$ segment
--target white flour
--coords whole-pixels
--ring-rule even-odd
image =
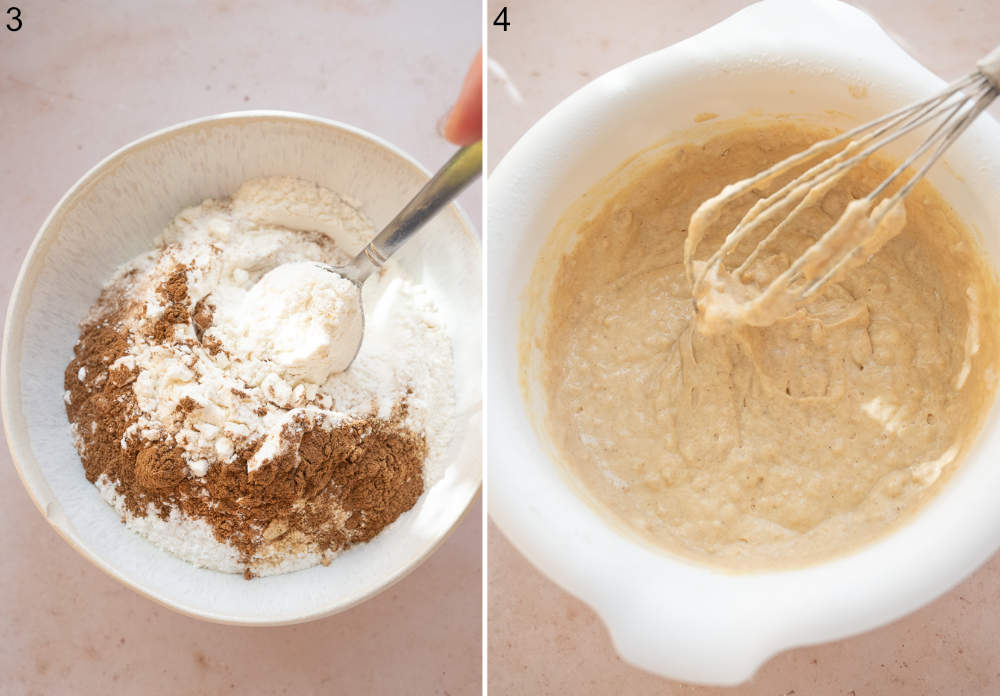
[[[372,226],[352,205],[330,191],[294,178],[270,178],[247,181],[229,201],[210,200],[180,212],[158,241],[164,252],[152,251],[121,268],[111,283],[134,271],[130,294],[145,307],[145,316],[131,316],[134,341],[119,363],[139,369],[133,388],[142,415],[124,436],[154,442],[171,435],[182,450],[191,475],[204,476],[214,464],[232,460],[237,443],[264,437],[264,445],[248,466],[249,471],[278,450],[280,432],[296,414],[307,415],[309,422],[335,425],[346,418],[389,417],[395,405],[405,398],[409,409],[403,425],[425,435],[429,453],[423,465],[425,491],[441,477],[453,429],[454,393],[451,346],[439,312],[424,289],[389,267],[366,283],[364,290],[365,332],[360,351],[349,369],[331,374],[324,361],[336,367],[338,346],[323,341],[345,330],[330,314],[339,306],[323,280],[296,294],[285,276],[270,284],[266,293],[251,290],[263,276],[280,265],[311,261],[341,265],[373,235]],[[228,572],[242,571],[235,549],[216,540],[205,520],[185,518],[176,510],[166,521],[153,514],[141,518],[129,514],[111,482],[103,477],[97,484],[104,498],[119,510],[129,528],[193,564]],[[188,345],[161,345],[143,338],[139,327],[162,314],[166,305],[160,286],[180,266],[185,266],[189,306],[193,308],[203,300],[214,308],[213,322],[201,337],[190,324],[175,324],[175,338],[190,338]],[[254,573],[265,575],[316,565],[321,559],[317,552],[291,557],[255,560]],[[294,354],[291,337],[304,332],[301,353]],[[287,298],[287,324],[282,324],[278,303]],[[177,409],[182,400],[194,408]]]
[[[218,330],[226,335],[227,342],[234,346],[240,356],[259,356],[269,360],[276,369],[276,376],[284,381],[321,384],[332,374],[345,371],[355,356],[363,335],[363,318],[360,289],[351,281],[312,261],[281,264],[265,274],[244,297],[237,323],[232,326],[219,326]]]

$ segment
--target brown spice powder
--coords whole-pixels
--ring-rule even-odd
[[[164,344],[173,338],[175,325],[190,323],[191,317],[188,305],[188,295],[186,275],[188,270],[186,266],[178,265],[173,270],[166,280],[157,287],[157,291],[165,299],[165,306],[161,315],[153,321],[152,336],[156,343]]]
[[[203,478],[190,475],[184,452],[167,432],[155,443],[125,433],[141,414],[131,386],[137,372],[126,368],[108,369],[127,352],[132,337],[124,320],[142,310],[125,299],[129,276],[103,292],[96,306],[96,317],[85,323],[63,380],[70,397],[66,412],[76,431],[78,447],[87,479],[93,483],[104,474],[114,483],[129,513],[141,517],[153,512],[166,520],[173,509],[208,522],[218,540],[237,548],[248,578],[255,575],[250,567],[264,559],[313,550],[325,555],[371,539],[416,503],[423,490],[423,462],[427,453],[425,438],[401,425],[407,413],[403,402],[389,420],[367,418],[334,427],[314,427],[301,418],[283,428],[281,452],[250,474],[246,464],[261,445],[259,438],[236,442],[233,461],[214,464]],[[211,325],[211,312],[203,307],[190,311],[185,268],[179,265],[157,289],[167,305],[162,316],[146,325],[144,339],[163,344],[174,344],[174,325],[195,321],[201,334]],[[198,405],[190,397],[179,402],[176,412],[178,425]],[[79,368],[85,368],[83,380],[78,379]]]

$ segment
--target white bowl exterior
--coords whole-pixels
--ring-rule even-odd
[[[13,292],[4,339],[2,390],[5,426],[13,457],[29,493],[57,531],[85,556],[114,577],[155,600],[187,614],[225,623],[262,624],[292,623],[340,611],[377,593],[418,565],[439,544],[469,506],[481,483],[481,253],[477,236],[456,204],[440,214],[391,261],[428,288],[447,320],[455,358],[458,419],[445,476],[422,496],[417,505],[372,541],[348,550],[328,566],[246,582],[242,577],[197,568],[157,548],[127,529],[83,475],[62,402],[63,374],[84,317],[103,284],[119,265],[152,247],[153,240],[178,211],[211,196],[228,196],[247,178],[269,175],[297,176],[324,185],[355,200],[377,228],[387,223],[429,177],[426,171],[402,151],[358,129],[309,116],[279,112],[240,112],[201,119],[152,134],[114,153],[83,177],[55,208],[31,247]]]
[[[493,519],[523,554],[558,584],[593,607],[603,619],[622,658],[654,673],[691,682],[733,684],[746,680],[772,654],[789,647],[841,638],[896,619],[949,589],[1000,547],[1000,511],[994,491],[1000,490],[1000,429],[995,405],[978,444],[940,494],[911,523],[856,553],[801,570],[740,575],[723,573],[657,552],[611,528],[576,492],[552,458],[529,417],[518,385],[518,331],[523,297],[536,256],[560,215],[570,204],[631,155],[691,127],[695,114],[715,111],[721,118],[740,117],[758,110],[766,114],[799,113],[844,124],[860,122],[935,92],[943,83],[902,51],[866,14],[833,0],[767,0],[744,10],[700,35],[611,71],[569,97],[533,126],[497,167],[489,183],[488,352],[489,511]],[[989,116],[980,118],[933,171],[931,179],[982,240],[994,263],[1000,262],[1000,126]],[[847,87],[867,87],[867,99],[853,98]]]

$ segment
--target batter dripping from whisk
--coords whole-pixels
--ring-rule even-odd
[[[793,283],[788,269],[763,288],[742,283],[737,274],[720,264],[713,265],[692,258],[685,244],[685,264],[689,278],[698,278],[692,285],[698,330],[704,333],[718,333],[742,325],[764,327],[791,316],[798,307],[806,303],[798,289],[800,283]],[[828,282],[840,281],[850,271],[863,263],[903,230],[906,222],[905,208],[900,201],[883,200],[872,211],[865,202],[858,200],[849,203],[840,217],[801,257],[802,284],[822,276],[834,260],[846,254],[853,255],[849,261],[839,266]],[[704,234],[721,213],[722,203],[711,198],[692,215],[687,240]],[[816,188],[806,196],[806,204],[818,205],[828,191]]]
[[[796,309],[812,300],[823,285],[841,280],[850,270],[862,264],[905,227],[903,199],[973,121],[1000,93],[1000,46],[978,62],[976,71],[956,80],[932,96],[858,126],[831,139],[822,140],[744,180],[726,186],[722,192],[701,204],[692,216],[684,248],[684,264],[693,289],[698,327],[704,332],[719,332],[739,325],[766,326],[791,315]],[[792,228],[801,212],[818,204],[848,171],[906,134],[928,123],[938,124],[904,162],[867,194],[850,201],[840,218],[766,287],[747,282],[752,262],[783,233]],[[796,177],[755,203],[727,235],[721,247],[705,261],[696,261],[693,256],[712,223],[722,214],[724,207],[746,193],[766,186],[798,169]],[[732,271],[726,263],[741,247],[749,253]]]
[[[824,285],[806,305],[763,305],[752,319],[709,313],[698,319],[728,330],[715,332],[696,329],[693,304],[719,288],[706,282],[703,296],[695,299],[683,251],[692,212],[725,184],[749,176],[829,135],[825,130],[787,123],[736,130],[701,144],[646,152],[586,195],[589,202],[567,212],[550,241],[556,272],[540,263],[533,278],[524,325],[543,329],[521,348],[527,376],[542,382],[546,428],[565,463],[600,508],[656,545],[699,560],[732,568],[765,568],[814,562],[863,544],[904,519],[934,494],[972,443],[994,394],[998,359],[997,285],[973,238],[933,188],[921,182],[905,200],[905,208],[885,215],[884,246],[866,263]],[[749,268],[740,285],[766,288],[841,218],[851,201],[869,193],[892,168],[876,159],[854,169],[823,191]],[[701,229],[707,248],[717,248],[750,205],[768,192],[750,190]],[[578,240],[569,254],[559,254],[569,238]],[[541,356],[532,375],[531,350]]]

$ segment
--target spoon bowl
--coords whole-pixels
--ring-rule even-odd
[[[361,319],[361,331],[358,335],[351,360],[344,369],[348,369],[359,352],[364,333],[364,308],[361,291],[365,281],[434,216],[482,173],[482,140],[460,149],[442,166],[408,203],[348,264],[341,266],[317,264],[322,268],[352,282],[357,288],[358,309]]]

